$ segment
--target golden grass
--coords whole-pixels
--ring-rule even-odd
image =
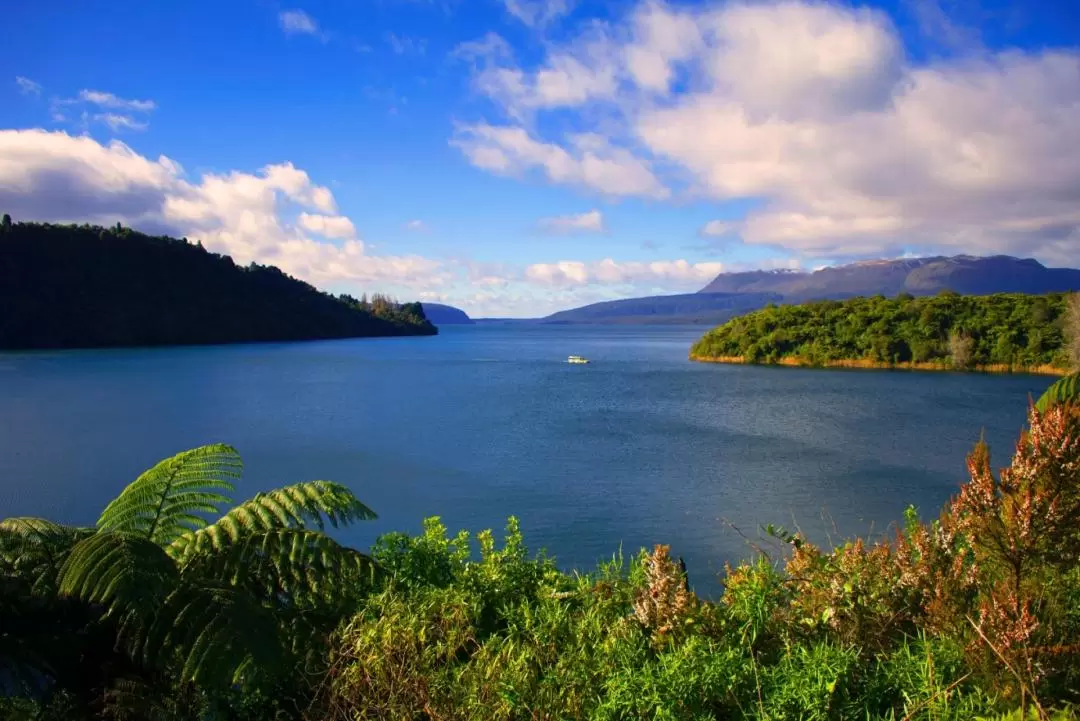
[[[815,364],[805,359],[797,357],[784,357],[774,363],[762,363],[753,365],[774,365],[794,367],[800,367],[907,370],[928,371],[947,371],[958,372],[962,370],[940,362],[907,362],[894,364],[866,359],[844,359]],[[1068,375],[1069,371],[1049,365],[1029,366],[1011,366],[1004,364],[990,364],[973,367],[969,372],[1009,374],[1034,374],[1060,376]],[[690,360],[697,362],[732,364],[751,364],[742,356],[703,356],[690,353]]]

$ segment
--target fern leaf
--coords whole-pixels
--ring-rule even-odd
[[[185,533],[204,527],[208,523],[200,514],[218,514],[220,506],[231,502],[231,498],[220,491],[231,493],[234,489],[233,482],[240,477],[242,462],[235,449],[222,443],[188,450],[162,461],[143,473],[106,507],[97,524],[99,529],[138,534],[160,545],[167,545]]]
[[[75,544],[60,571],[59,586],[60,593],[92,603],[102,604],[117,612],[133,612],[137,615],[146,615],[152,612],[174,585],[178,577],[176,565],[161,547],[140,535],[116,532],[100,531]]]
[[[234,508],[213,524],[178,537],[169,547],[169,554],[181,561],[196,553],[221,549],[233,545],[244,536],[289,528],[306,528],[313,526],[321,530],[327,521],[335,527],[359,520],[369,520],[377,517],[375,513],[355,497],[350,489],[340,484],[326,481],[313,481],[299,483],[260,494]]]
[[[1053,405],[1070,402],[1076,403],[1080,401],[1080,373],[1075,373],[1058,380],[1048,388],[1036,403],[1036,409],[1043,413]]]
[[[55,594],[58,573],[70,550],[78,541],[95,533],[95,529],[67,526],[38,518],[23,517],[0,520],[0,569],[9,579],[22,583],[33,593],[40,596],[50,596]]]
[[[205,686],[221,688],[248,681],[257,672],[274,672],[281,667],[281,647],[277,626],[271,612],[242,590],[204,585],[181,584],[161,605],[138,644],[139,653],[145,662],[157,663],[166,658],[177,658],[181,664],[180,677]]]
[[[184,577],[209,578],[217,582],[234,586],[243,586],[268,602],[293,607],[344,603],[373,580],[377,568],[370,557],[341,545],[321,532],[302,529],[277,529],[272,531],[233,538],[227,535],[218,536],[219,546],[205,546],[202,552],[188,556],[182,570]]]

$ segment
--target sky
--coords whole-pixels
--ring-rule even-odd
[[[934,254],[1013,254],[1055,265],[1080,265],[1080,17],[1075,0],[897,0],[868,4],[792,0],[689,3],[652,0],[191,0],[181,2],[36,0],[7,7],[0,56],[0,210],[19,220],[116,224],[192,239],[239,261],[272,264],[325,290],[450,303],[478,317],[532,317],[605,299],[698,290],[718,273],[759,268],[813,268],[852,260]]]

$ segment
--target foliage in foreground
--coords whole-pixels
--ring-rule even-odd
[[[657,719],[862,720],[1077,719],[1069,709],[1080,697],[1080,410],[1075,393],[1032,409],[1009,466],[995,473],[985,444],[968,456],[969,480],[934,522],[921,522],[913,508],[893,537],[875,542],[858,539],[828,551],[785,531],[773,531],[779,552],[725,570],[723,595],[714,603],[696,597],[665,545],[625,562],[619,556],[588,574],[560,572],[549,558],[529,555],[515,519],[510,519],[501,547],[490,532],[449,536],[438,519],[428,519],[422,535],[387,534],[371,550],[381,573],[369,584],[364,560],[326,540],[319,553],[292,555],[297,544],[252,544],[251,539],[288,531],[302,539],[316,519],[345,521],[370,515],[343,488],[327,485],[321,498],[280,491],[239,506],[211,525],[187,511],[153,512],[157,508],[217,509],[216,486],[165,479],[229,479],[239,463],[227,446],[199,449],[158,464],[109,506],[96,529],[64,529],[42,521],[10,520],[0,525],[4,614],[20,613],[20,623],[0,628],[0,683],[24,690],[0,702],[0,711],[16,718],[293,719],[341,721],[364,719]],[[170,597],[225,591],[246,599],[243,607],[201,604],[202,614],[173,613]],[[92,656],[104,669],[90,687],[63,665]],[[238,625],[228,633],[212,620],[220,613]],[[261,617],[265,637],[252,636]]]
[[[435,719],[938,719],[1009,718],[1010,709],[1023,708],[1036,717],[1077,699],[1080,644],[1080,416],[1074,407],[1058,405],[1043,413],[1033,410],[1009,468],[991,473],[988,448],[980,444],[969,457],[970,480],[934,523],[921,523],[912,509],[895,537],[875,544],[857,540],[827,552],[797,535],[777,534],[786,552],[727,569],[723,597],[716,603],[703,602],[685,588],[683,574],[664,545],[638,556],[626,568],[619,558],[588,575],[560,574],[548,559],[528,557],[515,521],[508,526],[504,548],[496,548],[489,533],[479,536],[480,560],[472,561],[464,533],[450,540],[438,521],[429,521],[422,537],[385,537],[374,552],[390,579],[335,636],[330,671],[311,718],[344,719],[430,718]]]
[[[881,296],[768,307],[734,319],[708,332],[693,347],[691,356],[707,358],[739,358],[752,363],[776,363],[788,358],[810,365],[824,365],[841,361],[860,361],[883,364],[928,363],[961,369],[990,366],[1019,369],[1046,366],[1065,369],[1071,365],[1070,343],[1080,342],[1080,319],[1064,293],[1043,295],[1001,294],[986,296],[963,296],[946,292],[936,296],[916,298],[905,294],[889,300]]]
[[[325,481],[301,482],[254,496],[209,523],[206,518],[233,502],[230,496],[243,465],[234,448],[220,444],[197,448],[164,460],[142,474],[105,508],[94,528],[69,527],[38,518],[10,518],[0,522],[0,689],[29,693],[65,707],[121,718],[165,712],[159,693],[164,687],[179,710],[228,699],[230,695],[270,689],[288,679],[321,669],[327,635],[371,581],[373,566],[367,556],[341,546],[321,532],[325,524],[338,525],[376,516],[345,487]],[[68,710],[64,717],[78,718],[76,710]]]

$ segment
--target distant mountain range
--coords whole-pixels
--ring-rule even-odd
[[[611,323],[634,324],[685,323],[717,324],[770,303],[798,303],[816,299],[836,299],[877,295],[894,296],[902,292],[918,295],[931,295],[946,289],[962,294],[981,295],[1004,292],[1037,294],[1080,290],[1080,269],[1048,268],[1035,260],[1000,255],[985,257],[962,255],[953,257],[935,257],[858,262],[811,271],[776,270],[722,273],[697,293],[636,298],[592,304],[556,313],[533,322],[546,323]]]
[[[756,271],[720,274],[699,292],[706,293],[724,292],[729,293],[760,292],[780,293],[788,301],[877,295],[892,296],[905,291],[914,295],[928,295],[947,289],[961,294],[982,295],[1001,292],[1037,293],[1058,292],[1080,289],[1080,269],[1047,268],[1034,259],[1021,259],[1009,256],[978,257],[962,255],[953,257],[937,257],[859,262],[807,272],[801,271]]]
[[[770,302],[778,302],[783,299],[779,294],[766,292],[702,292],[697,293],[625,299],[595,303],[578,308],[555,313],[539,320],[544,323],[611,323],[640,324],[717,323],[739,314],[762,307]]]

